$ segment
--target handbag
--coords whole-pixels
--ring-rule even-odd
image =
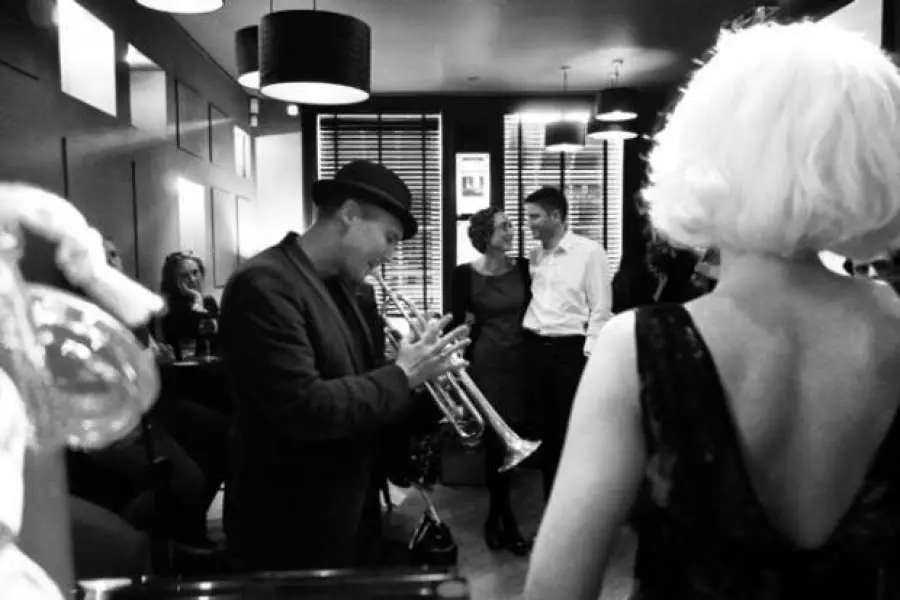
[[[458,547],[447,524],[441,521],[429,496],[421,487],[417,487],[426,503],[426,508],[420,521],[414,531],[409,543],[409,554],[411,566],[456,566],[458,557]]]

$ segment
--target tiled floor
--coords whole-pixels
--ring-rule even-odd
[[[459,566],[462,573],[470,582],[473,599],[504,600],[518,598],[523,586],[528,564],[528,557],[517,557],[506,551],[489,551],[483,540],[484,517],[487,511],[488,495],[486,489],[480,486],[440,486],[436,487],[431,496],[442,519],[447,522],[459,546]],[[519,470],[514,474],[512,498],[523,536],[533,536],[537,531],[543,506],[539,472],[531,470]],[[630,595],[632,587],[631,570],[636,543],[633,536],[625,531],[609,570],[602,600],[626,600]],[[395,539],[408,540],[424,509],[424,502],[419,495],[408,490],[393,489],[392,494],[396,499],[402,499],[392,512],[386,515],[387,535]],[[221,535],[221,494],[210,510],[211,536]]]

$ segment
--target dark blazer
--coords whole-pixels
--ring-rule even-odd
[[[221,352],[236,410],[232,443],[232,466],[225,498],[225,531],[239,561],[248,569],[293,569],[356,566],[371,561],[380,537],[380,507],[377,493],[382,480],[376,476],[380,432],[405,418],[410,413],[410,392],[406,375],[394,364],[366,370],[366,348],[359,348],[348,325],[371,344],[371,334],[351,290],[342,287],[357,322],[349,324],[298,244],[298,235],[292,232],[281,242],[249,260],[232,276],[223,294],[220,327]]]
[[[473,308],[471,279],[474,270],[470,262],[455,266],[451,274],[451,305],[452,319],[448,327],[448,331],[464,323],[467,312],[475,314]],[[518,257],[515,266],[523,281],[526,294],[521,313],[523,319],[531,298],[531,278],[529,266],[529,262],[526,258]],[[476,344],[482,324],[480,320],[476,318],[470,329],[470,338],[471,342],[466,349],[466,358],[470,360],[472,350]]]

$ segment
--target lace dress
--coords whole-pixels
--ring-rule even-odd
[[[727,600],[824,599],[883,600],[900,598],[900,430],[896,417],[870,465],[861,488],[829,540],[817,549],[801,550],[772,524],[756,496],[742,458],[742,451],[723,387],[710,353],[687,311],[681,305],[660,305],[640,308],[636,314],[636,336],[644,431],[649,455],[643,488],[632,520],[640,538],[635,570],[641,600]]]

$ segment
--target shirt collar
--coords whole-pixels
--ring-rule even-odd
[[[548,254],[554,253],[558,251],[565,252],[569,252],[572,248],[575,241],[574,234],[572,234],[571,230],[567,228],[557,244],[554,248],[546,250],[545,253]]]

